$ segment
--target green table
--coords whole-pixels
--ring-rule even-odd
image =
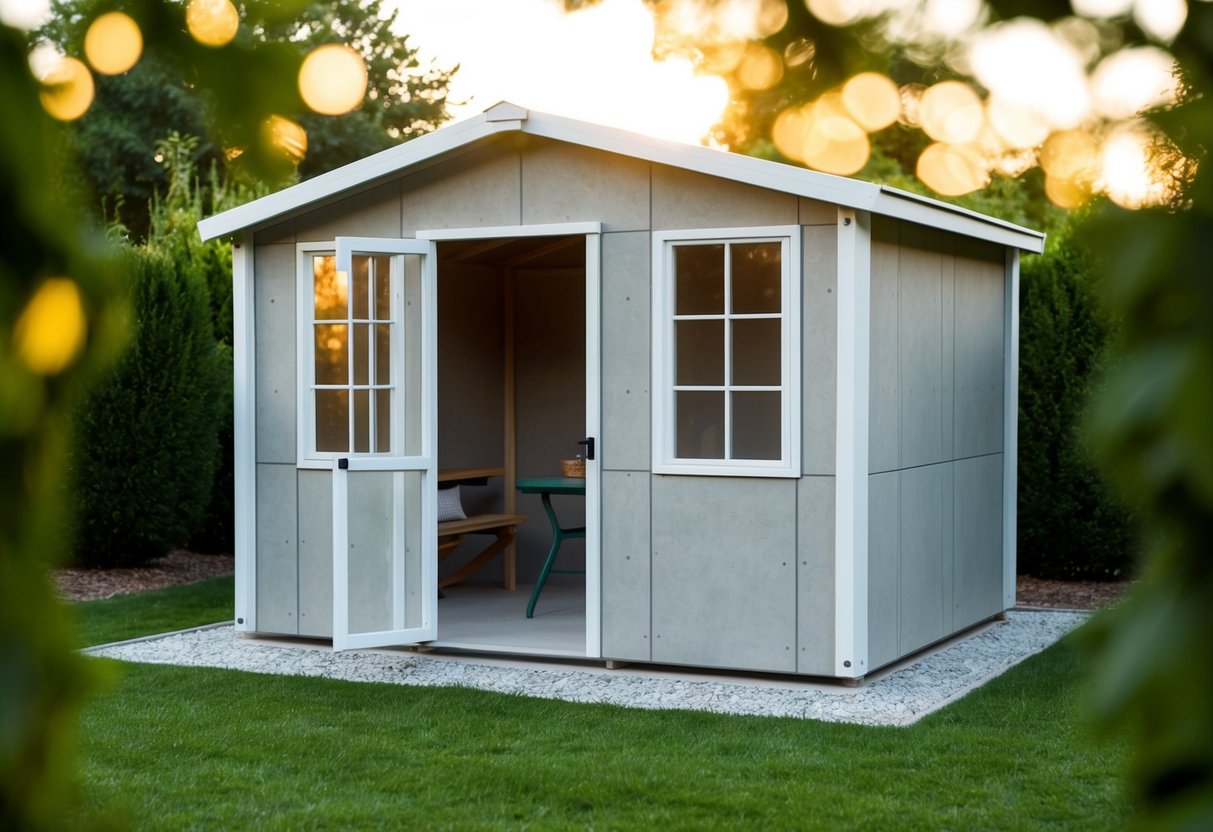
[[[540,494],[544,508],[552,527],[553,538],[551,546],[528,603],[526,617],[532,618],[537,601],[549,575],[553,572],[567,574],[584,574],[584,570],[564,569],[552,568],[564,539],[585,538],[585,527],[565,528],[561,526],[551,503],[552,495],[586,496],[585,478],[544,477],[517,480],[516,486],[519,492],[526,494]]]

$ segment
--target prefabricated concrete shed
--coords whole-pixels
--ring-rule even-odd
[[[1041,252],[1042,234],[895,189],[699,147],[678,145],[502,103],[476,116],[201,222],[202,238],[230,238],[234,246],[237,630],[333,639],[335,649],[410,644],[855,678],[999,614],[1014,605],[1018,267],[1020,252]],[[579,450],[586,452],[584,497],[551,497],[563,526],[584,528],[584,538],[564,542],[557,560],[585,574],[553,576],[530,619],[514,583],[534,583],[553,537],[538,496],[518,493],[518,481],[554,475]],[[471,518],[517,517],[496,555],[460,584],[485,539],[439,538],[439,492],[448,511],[454,480],[456,509]]]

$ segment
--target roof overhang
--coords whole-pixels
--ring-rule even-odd
[[[228,236],[245,230],[263,227],[290,215],[401,174],[469,146],[502,134],[522,133],[578,145],[869,212],[898,218],[1037,253],[1043,250],[1044,234],[934,200],[875,184],[698,146],[674,143],[564,117],[527,110],[504,101],[482,113],[254,201],[203,220],[197,224],[203,241]]]

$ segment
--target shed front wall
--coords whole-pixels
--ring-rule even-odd
[[[257,452],[257,631],[327,637],[331,627],[331,530],[321,519],[332,512],[328,472],[296,469],[296,242],[329,241],[339,235],[412,237],[418,230],[586,221],[603,221],[601,277],[602,654],[605,658],[832,675],[834,662],[834,439],[837,321],[837,210],[823,203],[556,142],[532,138],[492,143],[262,230],[256,233],[254,286]],[[735,227],[801,225],[803,258],[802,391],[802,477],[796,479],[660,476],[651,474],[651,231]]]
[[[876,217],[871,228],[871,272],[868,609],[869,667],[874,669],[1003,611],[1004,330],[1006,262],[1003,248],[905,222]]]

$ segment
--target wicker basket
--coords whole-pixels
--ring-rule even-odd
[[[580,457],[575,459],[567,459],[562,461],[563,476],[567,478],[585,478],[585,460]]]

